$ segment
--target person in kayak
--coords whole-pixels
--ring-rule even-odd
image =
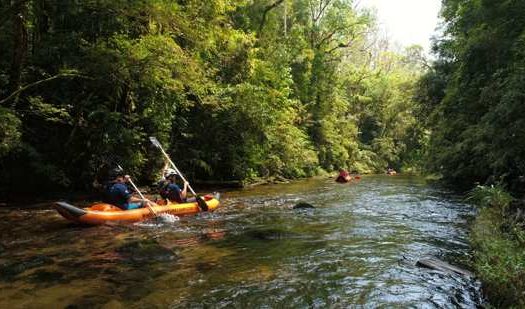
[[[336,182],[343,183],[344,183],[348,182],[352,180],[352,178],[348,172],[344,169],[339,169],[339,174],[337,178],[336,177]]]
[[[146,206],[146,201],[141,200],[140,198],[134,197],[126,184],[129,181],[130,177],[129,175],[125,175],[121,169],[116,168],[109,173],[110,181],[106,184],[105,195],[103,201],[106,203],[114,205],[124,210],[129,210],[141,208]]]
[[[188,182],[184,181],[183,188],[182,190],[176,183],[176,178],[178,174],[174,169],[169,168],[164,171],[164,178],[159,184],[160,190],[160,194],[162,198],[168,201],[179,203],[183,203],[188,202],[187,196]]]

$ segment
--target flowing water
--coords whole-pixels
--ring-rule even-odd
[[[331,179],[313,179],[286,184],[265,186],[222,193],[221,207],[214,213],[206,213],[169,222],[156,221],[130,225],[81,227],[68,223],[52,209],[0,209],[0,308],[271,308],[412,307],[425,308],[476,307],[482,303],[479,283],[471,279],[418,267],[414,264],[420,257],[433,256],[457,265],[463,265],[469,260],[468,223],[475,211],[449,193],[427,185],[421,178],[398,176],[368,176],[357,183],[337,184]],[[314,204],[315,209],[292,210],[292,206],[299,202]]]

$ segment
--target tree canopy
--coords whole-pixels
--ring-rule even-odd
[[[518,1],[447,0],[443,2],[442,14],[445,22],[444,34],[434,45],[439,57],[429,72],[421,79],[417,96],[423,110],[432,115],[428,119],[429,127],[432,131],[428,155],[429,168],[442,174],[449,181],[470,187],[476,182],[501,182],[510,186],[512,190],[521,190],[525,173],[525,133],[524,102],[525,94],[523,85],[525,68],[524,48],[525,30],[525,17],[522,13],[525,8],[525,3]]]
[[[382,172],[388,165],[400,168],[416,166],[423,128],[418,125],[416,102],[413,97],[417,79],[422,73],[421,48],[413,47],[395,52],[378,33],[373,14],[357,8],[352,0],[214,0],[208,1],[184,0],[106,1],[13,0],[0,3],[0,127],[0,162],[4,174],[2,187],[23,190],[35,182],[47,189],[87,187],[109,161],[117,161],[145,181],[152,181],[163,159],[148,143],[147,136],[154,135],[167,146],[174,159],[191,178],[250,181],[260,177],[302,177],[339,168],[348,168],[363,172]]]

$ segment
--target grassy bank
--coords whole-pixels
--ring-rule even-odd
[[[480,207],[480,212],[473,225],[472,229],[471,238],[474,250],[474,267],[483,285],[484,292],[491,304],[497,307],[510,307],[521,308],[525,307],[525,224],[523,216],[522,201],[513,201],[511,196],[499,187],[478,186],[468,197]]]

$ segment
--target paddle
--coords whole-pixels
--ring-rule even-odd
[[[197,195],[193,189],[189,184],[189,183],[182,174],[170,158],[166,152],[165,152],[160,143],[155,137],[149,137],[150,140],[155,147],[159,148],[172,167],[178,174],[182,179],[184,182],[188,182],[188,187],[193,195],[195,196],[198,205],[201,210],[202,211],[206,211],[208,210],[208,206],[203,198]]]
[[[158,216],[156,212],[151,206],[149,203],[149,200],[146,199],[138,188],[131,179],[130,177],[126,179],[128,180],[128,182],[132,185],[135,190],[139,195],[144,202],[151,213],[156,217]],[[118,164],[117,165],[118,169],[119,169],[122,171],[124,171],[122,167]]]

